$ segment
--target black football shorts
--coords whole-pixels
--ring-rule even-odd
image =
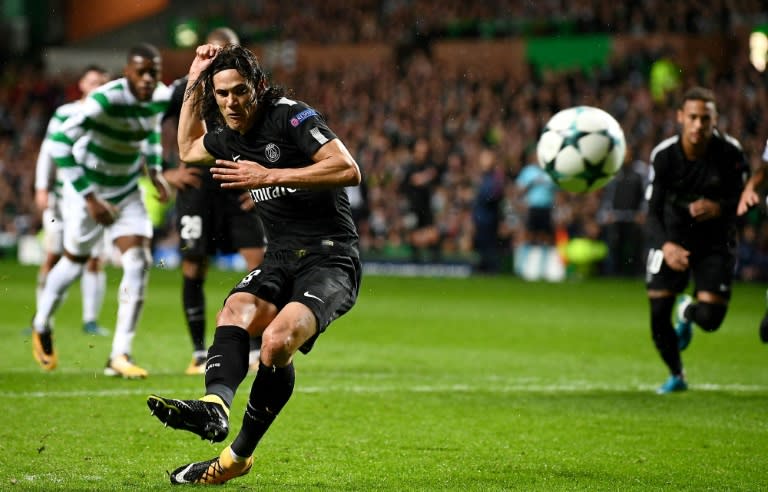
[[[244,248],[257,248],[264,247],[266,243],[263,225],[254,211],[242,211],[240,204],[240,197],[242,190],[223,190],[210,177],[210,173],[204,173],[203,185],[199,188],[190,188],[179,192],[176,201],[176,217],[180,240],[180,255],[185,258],[205,257],[218,253],[232,253]]]
[[[351,309],[356,302],[360,286],[362,269],[358,257],[312,253],[301,256],[288,252],[270,253],[268,249],[264,262],[247,275],[229,293],[248,292],[275,305],[279,310],[290,302],[298,302],[307,306],[316,317],[318,332],[299,349],[304,353],[309,352],[317,338],[327,327],[333,321]]]
[[[691,278],[693,279],[695,292],[704,291],[715,293],[727,299],[731,297],[731,288],[735,266],[735,255],[729,251],[710,251],[699,253],[692,253],[689,259],[689,269],[681,272],[673,270],[663,261],[662,250],[653,248],[649,250],[646,268],[646,286],[648,290],[667,290],[677,293],[683,292]]]

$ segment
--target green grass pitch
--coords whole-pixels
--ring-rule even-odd
[[[294,395],[257,449],[253,472],[222,487],[227,490],[442,490],[639,491],[768,490],[768,346],[760,343],[756,329],[764,309],[765,285],[736,284],[730,310],[720,331],[711,335],[698,330],[684,355],[691,391],[658,397],[653,391],[668,376],[651,343],[643,281],[598,279],[558,284],[528,283],[512,277],[458,279],[365,277],[357,306],[329,328],[309,355],[296,357],[297,380]],[[74,285],[56,317],[55,339],[60,361],[57,371],[43,374],[31,357],[30,338],[22,334],[33,313],[36,269],[2,261],[0,267],[0,387],[3,419],[0,429],[0,490],[150,491],[171,489],[166,472],[188,462],[212,458],[224,447],[163,426],[150,416],[144,400],[149,393],[192,399],[203,395],[203,377],[182,375],[192,353],[180,307],[180,272],[154,268],[135,345],[134,358],[151,373],[145,381],[126,381],[101,375],[112,339],[81,334],[79,285]],[[211,337],[214,314],[240,273],[212,271],[206,287]],[[109,287],[101,323],[113,329],[120,271],[108,269]],[[231,438],[237,433],[252,377],[247,378],[234,401]]]

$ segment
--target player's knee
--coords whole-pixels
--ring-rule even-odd
[[[271,325],[262,335],[262,341],[260,357],[261,361],[266,365],[271,366],[284,366],[290,363],[294,354],[305,341],[307,337],[303,336],[302,330],[292,329],[286,326],[274,330],[274,325]]]
[[[727,305],[704,302],[697,302],[691,319],[704,330],[710,332],[718,330],[722,323],[725,317],[727,309]]]
[[[150,249],[146,247],[136,246],[127,249],[121,256],[121,262],[124,270],[136,270],[145,271],[149,269],[152,259],[152,255]]]
[[[124,296],[137,299],[143,299],[143,295],[152,258],[149,248],[136,246],[128,249],[121,254],[121,260],[123,271],[123,277],[120,288],[120,294],[121,298]]]
[[[182,275],[187,278],[203,280],[206,276],[207,270],[207,260],[203,257],[185,257],[182,261]]]
[[[262,335],[262,360],[265,364],[282,366],[290,362],[293,355],[299,348],[303,344],[315,334],[317,325],[313,313],[302,306],[299,310],[293,311],[287,316],[269,325]]]
[[[277,309],[275,305],[255,297],[250,294],[239,292],[231,295],[226,299],[224,304],[217,316],[217,325],[231,325],[240,326],[248,330],[251,335],[259,335],[268,324],[272,322],[277,314]]]
[[[263,363],[267,365],[276,365],[281,366],[287,364],[290,360],[293,354],[293,341],[290,334],[277,333],[265,331],[262,337],[262,341],[260,357]]]

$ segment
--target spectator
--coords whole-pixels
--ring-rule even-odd
[[[484,273],[498,273],[501,266],[501,246],[500,241],[501,211],[501,203],[504,196],[504,173],[497,163],[496,154],[490,149],[483,149],[478,156],[479,171],[482,173],[476,191],[472,212],[474,227],[474,237],[473,246],[475,251],[479,256],[477,271]]]
[[[645,266],[643,256],[644,244],[642,226],[645,221],[646,202],[645,197],[646,178],[635,169],[639,167],[644,168],[646,163],[635,161],[632,154],[632,146],[628,146],[623,165],[615,177],[606,187],[602,196],[602,204],[600,213],[603,223],[608,251],[605,273],[612,275],[631,276],[639,275]]]

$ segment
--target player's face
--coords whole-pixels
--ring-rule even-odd
[[[213,77],[214,92],[217,104],[227,126],[232,129],[242,134],[246,133],[253,124],[256,111],[256,104],[251,103],[252,92],[244,77],[236,69],[227,69],[216,73]]]
[[[78,87],[83,95],[87,95],[96,88],[102,85],[108,81],[107,75],[95,70],[90,70],[81,77]]]
[[[134,96],[141,101],[148,101],[150,100],[159,80],[161,73],[161,63],[159,59],[155,58],[154,59],[136,56],[129,61],[124,70],[124,74],[128,81],[130,89]]]
[[[684,143],[696,147],[707,143],[713,132],[717,119],[717,115],[715,107],[713,103],[699,100],[689,100],[684,103],[682,108],[678,110],[677,117],[678,122],[681,126]]]

